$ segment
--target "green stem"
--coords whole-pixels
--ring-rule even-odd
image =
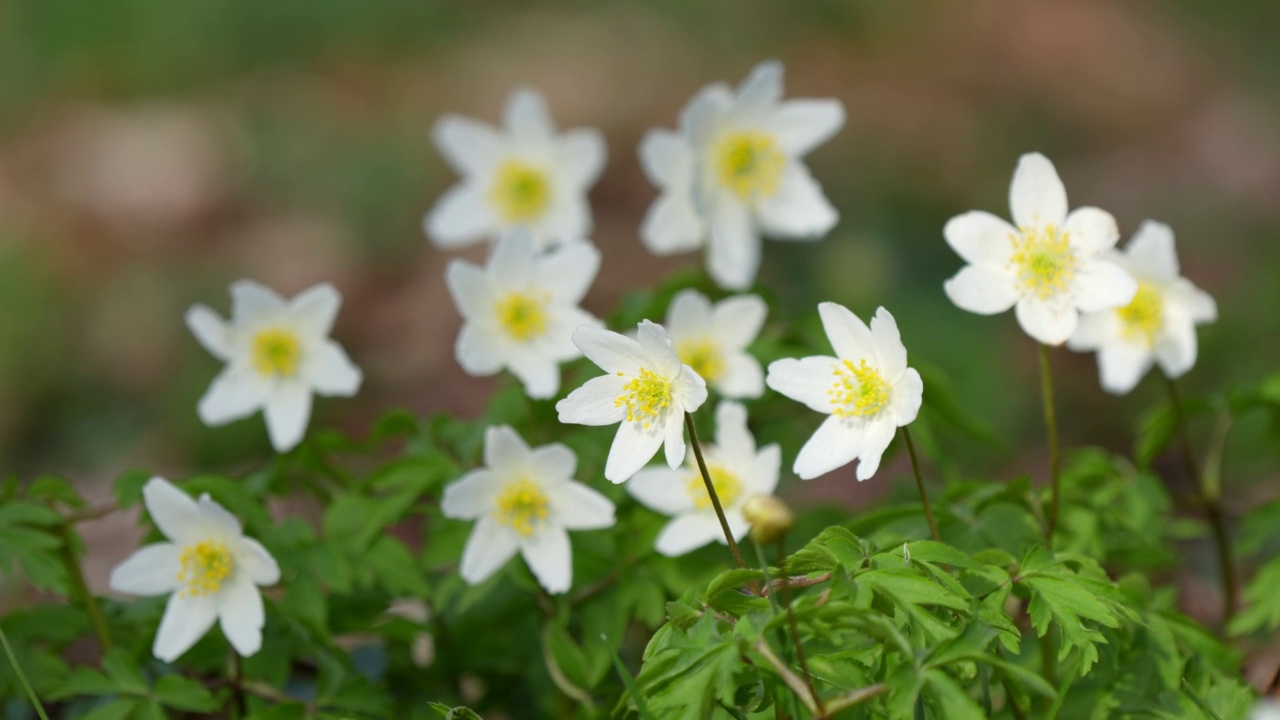
[[[244,689],[243,664],[241,657],[234,648],[229,651],[229,676],[231,692],[229,700],[230,706],[228,716],[238,719],[248,716],[247,701]]]
[[[803,674],[803,678],[813,698],[820,716],[826,715],[822,700],[815,688],[811,672],[808,667],[792,604],[792,593],[785,564],[785,549],[781,536],[778,541],[778,566],[786,613],[796,653],[797,661]]]
[[[103,655],[113,648],[107,625],[95,598],[90,591],[73,545],[73,533],[70,522],[65,521],[57,527],[62,542],[60,553],[71,583],[73,592],[84,607],[99,642]]]
[[[0,641],[8,658],[21,685],[41,720],[49,720],[45,711],[17,660],[8,641],[6,634],[0,628]]]
[[[739,568],[746,569],[746,565],[738,545],[730,529],[721,503],[707,468],[692,416],[689,412],[685,412],[685,423],[698,466],[713,507],[728,545]]]
[[[1040,344],[1039,349],[1042,393],[1046,428],[1048,439],[1050,459],[1051,505],[1046,527],[1046,538],[1050,546],[1058,523],[1061,497],[1060,482],[1061,463],[1051,370],[1048,345]]]
[[[765,587],[769,589],[768,596],[774,616],[780,616],[782,613],[775,594],[772,590],[773,586],[773,581],[763,549],[759,542],[753,542],[758,561],[764,573]],[[777,627],[777,634],[780,645],[783,649],[785,659],[788,664],[793,660],[786,632],[782,627]],[[796,718],[800,717],[798,696],[791,694],[792,716]]]
[[[932,510],[925,487],[919,462],[911,434],[906,426],[902,426],[900,429],[906,444],[914,473],[918,491],[921,499],[924,512],[930,528],[933,540],[941,542],[940,534]]]
[[[1050,623],[1044,635],[1039,637],[1039,642],[1041,653],[1041,669],[1044,680],[1052,687],[1057,687],[1057,654],[1051,633],[1054,629],[1054,625]]]

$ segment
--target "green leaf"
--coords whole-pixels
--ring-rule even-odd
[[[167,675],[160,678],[154,686],[155,697],[164,705],[189,712],[211,712],[218,707],[217,701],[204,685],[191,679],[176,675]]]
[[[138,504],[142,498],[142,488],[153,475],[148,471],[133,469],[121,473],[116,479],[112,489],[112,493],[118,506],[122,509],[128,509]]]
[[[144,701],[138,698],[116,698],[94,708],[80,717],[80,720],[123,720],[134,716]]]
[[[977,702],[972,699],[956,681],[943,671],[938,669],[926,670],[926,694],[937,708],[941,709],[941,715],[948,720],[985,720],[986,716]]]
[[[102,658],[102,668],[107,677],[111,679],[118,691],[122,693],[145,695],[149,694],[149,687],[138,668],[136,663],[127,651],[121,648],[114,648]]]
[[[78,695],[114,695],[119,691],[116,682],[96,670],[85,667],[76,667],[69,676],[50,693],[50,698],[56,700],[62,699]]]
[[[550,656],[563,678],[556,678],[553,670],[552,675],[558,686],[563,684],[561,680],[568,682],[572,687],[565,692],[572,697],[589,697],[588,693],[592,688],[586,655],[564,627],[549,621],[543,626],[542,639],[544,650]]]
[[[423,572],[404,544],[389,535],[378,538],[364,555],[363,560],[372,571],[386,591],[394,595],[410,595],[425,597],[431,593]]]
[[[861,566],[866,558],[866,553],[859,539],[849,529],[839,526],[832,526],[825,529],[816,537],[787,559],[788,572],[804,574],[819,572],[831,572],[841,568],[851,571]]]

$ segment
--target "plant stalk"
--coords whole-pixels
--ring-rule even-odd
[[[740,550],[728,524],[722,505],[716,491],[705,462],[702,449],[697,434],[692,415],[686,411],[685,416],[685,423],[698,466],[713,507],[728,545],[739,568],[746,569],[747,567]]]
[[[908,450],[919,494],[921,499],[924,512],[930,528],[933,540],[941,542],[940,534],[936,523],[925,487],[919,462],[911,434],[906,426],[902,426],[900,429]]]
[[[4,632],[0,628],[0,641],[21,686],[35,710],[41,720],[50,720],[17,660]]]
[[[811,672],[808,667],[792,604],[793,598],[789,578],[785,564],[785,549],[781,536],[777,542],[778,558],[778,566],[784,605],[799,666],[820,715],[826,715],[822,700],[815,688]]]
[[[1061,497],[1060,482],[1061,461],[1049,351],[1049,347],[1041,343],[1039,348],[1042,394],[1050,458],[1051,504],[1046,527],[1046,538],[1050,546],[1058,524]]]
[[[244,680],[242,659],[234,648],[229,651],[229,661],[228,659],[231,692],[229,700],[231,717],[239,719],[248,717],[247,700],[244,689]]]
[[[774,581],[769,570],[769,565],[765,557],[763,549],[759,542],[753,542],[758,561],[764,573],[765,587],[769,589],[767,593],[774,616],[779,616],[782,612],[779,606],[774,588]],[[778,639],[784,653],[784,658],[788,664],[792,661],[792,654],[785,628],[779,627],[777,631]],[[792,693],[791,698],[792,704],[791,713],[794,718],[800,718],[798,697]],[[812,693],[812,686],[810,682],[810,690]]]
[[[73,592],[84,607],[104,655],[112,649],[112,643],[107,625],[96,600],[90,590],[74,548],[71,521],[67,520],[58,525],[58,531],[62,544],[60,551],[64,566],[68,573]]]

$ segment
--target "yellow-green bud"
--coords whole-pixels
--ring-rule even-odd
[[[746,519],[751,525],[751,538],[758,543],[765,544],[775,542],[788,532],[794,525],[794,515],[787,505],[777,497],[769,495],[754,495],[744,503],[742,511]]]

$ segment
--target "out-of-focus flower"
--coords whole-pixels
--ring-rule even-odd
[[[560,422],[596,426],[620,424],[606,461],[605,477],[619,484],[629,479],[652,458],[660,446],[665,446],[665,458],[672,469],[679,467],[685,457],[684,413],[696,411],[707,398],[706,382],[692,368],[681,363],[663,327],[647,320],[640,322],[637,338],[631,338],[602,328],[583,326],[573,334],[573,341],[586,357],[608,373],[590,380],[556,405]]]
[[[744,295],[727,298],[713,305],[707,297],[692,288],[680,292],[674,297],[668,310],[665,327],[680,360],[690,367],[723,396],[731,398],[753,398],[762,395],[764,387],[764,375],[760,363],[746,351],[746,347],[756,338],[767,314],[767,305],[756,295]]]
[[[721,82],[703,88],[683,110],[678,131],[652,129],[641,142],[640,157],[646,174],[661,192],[644,221],[640,235],[652,253],[671,254],[708,246],[708,270],[717,283],[730,290],[744,290],[754,282],[760,261],[762,234],[779,239],[817,240],[836,224],[838,215],[801,159],[844,126],[844,107],[834,99],[803,99],[783,101],[783,67],[774,60],[757,65],[735,93]]]
[[[251,656],[261,648],[264,607],[258,587],[277,583],[281,574],[273,557],[260,543],[244,536],[239,521],[205,493],[197,501],[163,478],[153,477],[142,489],[147,512],[168,541],[143,547],[111,571],[109,583],[112,590],[146,596],[170,594],[154,643],[153,654],[162,661],[172,662],[190,648],[218,621],[231,646],[242,656]]]
[[[775,361],[768,367],[768,387],[829,416],[801,449],[793,468],[801,479],[811,479],[858,459],[857,480],[866,480],[874,474],[897,429],[915,420],[922,402],[923,382],[917,371],[907,366],[907,353],[894,318],[885,308],[879,308],[869,327],[847,308],[827,301],[818,307],[827,336],[838,357],[820,356]]]
[[[586,241],[571,242],[539,256],[527,231],[516,230],[503,237],[496,245],[485,268],[456,259],[448,267],[445,281],[465,321],[455,344],[455,356],[468,375],[489,376],[506,367],[522,381],[528,397],[542,399],[553,397],[560,387],[559,363],[581,356],[571,337],[575,329],[582,325],[600,325],[600,321],[577,306],[596,276],[600,263],[600,252]]]
[[[743,515],[751,526],[751,536],[757,543],[764,544],[775,542],[791,530],[794,525],[795,517],[789,506],[778,497],[770,495],[756,495],[747,499],[742,508]]]
[[[1068,342],[1069,349],[1080,351],[1097,351],[1101,383],[1106,392],[1122,395],[1133,389],[1155,362],[1169,378],[1179,377],[1194,366],[1197,356],[1196,324],[1212,322],[1218,317],[1214,299],[1180,275],[1173,232],[1167,225],[1148,220],[1142,225],[1124,251],[1114,251],[1109,257],[1138,281],[1138,289],[1131,303],[1116,309],[1084,314],[1077,329]]]
[[[311,413],[312,392],[324,396],[353,396],[362,382],[361,372],[329,335],[342,300],[338,291],[327,283],[315,286],[287,301],[260,283],[244,280],[231,284],[232,316],[228,323],[205,305],[194,305],[186,315],[186,323],[201,344],[226,365],[197,404],[198,415],[209,426],[222,425],[263,410],[271,442],[278,452],[285,452],[297,445],[303,436]]]
[[[436,124],[433,139],[446,160],[463,178],[442,196],[423,221],[426,234],[438,248],[455,248],[498,237],[514,227],[527,229],[540,247],[587,236],[591,229],[591,215],[586,195],[602,170],[606,155],[604,139],[596,129],[573,129],[558,134],[541,93],[523,87],[510,94],[505,111],[505,129],[499,129],[482,122],[455,115],[445,115]]]
[[[610,527],[615,524],[614,506],[605,496],[572,479],[576,467],[576,455],[564,445],[555,443],[531,449],[512,428],[506,425],[487,428],[485,439],[485,467],[470,472],[446,488],[441,505],[445,517],[477,521],[463,551],[459,573],[470,585],[485,581],[519,551],[543,588],[552,593],[566,592],[572,585],[572,554],[567,530],[590,530]]]
[[[1133,300],[1138,283],[1119,266],[1105,257],[1120,237],[1114,218],[1102,209],[1084,206],[1069,213],[1065,189],[1052,163],[1038,152],[1021,156],[1010,187],[1010,207],[1016,227],[989,213],[977,210],[952,218],[943,229],[947,243],[969,264],[944,284],[945,293],[958,307],[979,314],[997,314],[1016,306],[1017,321],[1028,335],[1046,345],[1061,345],[1077,328],[1080,312],[1097,312],[1123,306]]]
[[[1255,704],[1249,716],[1249,720],[1280,720],[1280,703],[1272,699],[1265,699]]]
[[[740,540],[752,526],[744,514],[744,506],[750,498],[771,495],[778,483],[781,454],[776,443],[757,450],[755,440],[747,426],[747,413],[743,405],[725,400],[716,407],[716,443],[703,445],[703,454],[711,480],[735,540]],[[685,467],[675,470],[663,467],[645,468],[636,473],[627,486],[628,491],[640,502],[656,512],[673,517],[656,539],[656,549],[666,556],[678,556],[715,541],[727,544],[695,458],[691,452]]]

